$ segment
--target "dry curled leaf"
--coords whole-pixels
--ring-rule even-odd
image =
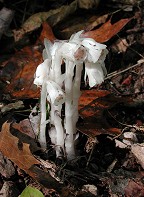
[[[78,130],[87,135],[90,137],[94,137],[98,135],[103,134],[109,133],[110,134],[120,134],[121,132],[122,131],[118,128],[113,128],[108,122],[106,118],[103,113],[105,109],[111,108],[114,105],[120,101],[112,95],[111,95],[109,91],[104,90],[100,90],[92,89],[94,90],[89,90],[83,91],[83,92],[79,100],[79,114],[83,117],[83,121],[77,125]]]
[[[66,5],[64,5],[59,8],[50,10],[47,12],[40,12],[33,15],[28,18],[22,26],[22,28],[18,30],[14,30],[14,35],[15,41],[18,41],[23,38],[23,36],[27,33],[29,33],[35,30],[41,26],[43,22],[45,22],[47,21],[52,27],[56,25],[56,24],[60,22],[69,15],[75,12],[77,8],[77,0],[76,0],[71,3],[72,4]]]
[[[127,185],[125,189],[125,196],[128,197],[135,197],[133,196],[139,197],[143,197],[144,195],[144,185],[142,181],[132,180],[130,180]]]
[[[127,19],[122,19],[117,22],[113,24],[111,24],[111,20],[109,20],[98,29],[91,31],[86,32],[82,35],[83,37],[92,38],[98,42],[103,43],[103,42],[107,42],[109,40],[121,30],[132,18],[125,18]]]
[[[23,143],[21,143],[17,137],[13,136],[10,132],[10,123],[7,123],[7,122],[3,124],[2,129],[0,135],[0,151],[7,157],[16,164],[19,168],[23,170],[27,173],[33,177],[34,177],[34,175],[32,171],[30,169],[33,165],[37,164],[41,164],[40,163],[31,153],[29,148],[29,144]]]
[[[40,64],[42,60],[42,56],[43,42],[44,38],[48,38],[51,42],[52,41],[56,38],[55,37],[50,27],[47,23],[43,23],[43,29],[40,36],[37,41],[35,45],[29,46],[24,47],[23,49],[19,51],[8,60],[6,60],[3,64],[3,68],[1,71],[0,75],[1,79],[3,82],[1,85],[2,91],[5,95],[8,94],[12,97],[15,98],[38,98],[39,96],[39,91],[35,85],[33,83],[34,78],[34,74],[38,64]],[[10,83],[4,83],[8,81]]]
[[[78,0],[78,2],[79,8],[86,9],[88,9],[97,8],[100,2],[100,0],[88,0],[90,1],[86,0]]]
[[[126,52],[126,51],[129,46],[129,45],[126,39],[122,38],[124,39],[119,39],[116,41],[117,42],[113,44],[112,47],[113,50],[118,53],[122,53]]]
[[[8,29],[11,22],[13,18],[14,14],[15,13],[11,10],[5,7],[1,9],[0,12],[0,39],[3,33],[6,33],[7,29]]]
[[[136,158],[138,162],[142,167],[144,170],[144,155],[143,157],[144,153],[144,144],[133,144],[131,147],[131,151],[134,155]]]
[[[29,119],[25,119],[23,120],[18,123],[13,123],[13,128],[14,128],[22,132],[23,133],[24,133],[29,136],[33,138],[35,138],[35,135],[31,124]]]
[[[5,156],[13,162],[21,169],[23,170],[32,177],[36,180],[41,184],[48,188],[53,189],[54,189],[58,192],[64,197],[69,196],[69,192],[68,188],[65,188],[63,184],[59,182],[59,179],[55,177],[55,173],[50,169],[52,165],[48,165],[49,167],[46,171],[42,162],[42,161],[37,160],[32,154],[30,151],[29,146],[29,144],[21,142],[17,137],[13,136],[10,132],[10,123],[5,122],[2,127],[2,129],[0,133],[0,150],[3,154]],[[39,166],[37,165],[41,165],[41,169]],[[67,193],[64,192],[67,191]],[[51,170],[51,175],[50,173]]]
[[[106,14],[101,16],[97,15],[91,16],[89,19],[89,17],[84,15],[82,16],[73,15],[73,17],[72,17],[68,20],[66,20],[64,24],[59,25],[59,27],[56,32],[56,35],[62,39],[69,39],[73,33],[74,34],[76,32],[80,31],[84,29],[85,31],[89,31],[96,27],[97,26],[101,24],[105,23],[108,16],[108,14]]]
[[[85,31],[90,31],[96,27],[97,26],[103,23],[105,23],[107,18],[108,18],[108,14],[104,14],[106,15],[103,15],[99,17],[98,17],[90,24],[85,28]]]
[[[24,104],[23,101],[17,101],[13,103],[10,103],[1,107],[1,112],[4,113],[5,113],[13,109],[17,109],[24,108]]]

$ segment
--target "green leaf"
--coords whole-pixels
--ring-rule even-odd
[[[41,192],[37,189],[30,186],[27,186],[23,191],[20,196],[21,197],[43,197],[45,196],[41,193],[43,192]]]

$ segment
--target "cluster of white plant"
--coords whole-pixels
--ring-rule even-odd
[[[63,41],[57,40],[53,43],[46,39],[44,41],[45,48],[43,51],[43,56],[44,62],[38,66],[36,71],[35,76],[34,84],[41,87],[41,96],[40,107],[41,115],[40,126],[39,141],[42,148],[46,148],[46,124],[49,123],[50,125],[49,135],[51,139],[51,142],[55,145],[56,155],[57,157],[61,157],[65,153],[66,158],[69,160],[75,158],[75,148],[76,124],[78,120],[78,104],[79,98],[81,94],[80,88],[81,82],[81,75],[84,65],[85,67],[85,74],[84,78],[86,83],[88,82],[90,87],[92,87],[103,82],[104,78],[106,74],[106,70],[104,61],[108,52],[106,48],[106,45],[98,43],[94,40],[90,38],[82,38],[81,33],[82,35],[83,30],[71,36],[70,40],[65,40]],[[46,119],[46,103],[48,103],[50,111],[49,120]],[[62,64],[65,64],[65,73],[62,74]],[[64,118],[62,118],[62,106],[64,103],[64,114]]]

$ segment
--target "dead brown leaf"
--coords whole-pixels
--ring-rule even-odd
[[[23,133],[24,133],[29,136],[33,138],[35,138],[35,135],[30,122],[29,119],[25,119],[23,120],[18,123],[13,123],[13,128],[14,128],[22,132]]]
[[[129,46],[129,45],[126,39],[119,39],[116,41],[117,42],[113,44],[112,47],[112,48],[115,52],[120,53],[121,52],[122,53],[126,52],[126,51]]]
[[[85,28],[85,31],[90,31],[96,27],[97,26],[106,22],[107,17],[108,19],[108,14],[104,14],[106,15],[103,15],[99,17],[98,17],[90,24]],[[92,19],[91,18],[91,20],[92,20]]]
[[[142,167],[144,170],[144,156],[143,158],[144,152],[144,144],[133,144],[131,147],[131,151],[134,155],[136,158],[138,162]]]
[[[100,24],[101,24],[105,23],[108,16],[108,14],[104,15],[101,15],[103,16],[95,15],[90,17],[88,16],[84,16],[86,15],[80,16],[74,15],[68,20],[66,20],[64,24],[59,25],[59,27],[56,33],[58,37],[61,37],[59,38],[66,40],[64,39],[69,39],[71,35],[75,33],[76,32],[80,31],[84,29],[87,31],[93,30],[92,29]]]
[[[35,30],[40,27],[43,23],[47,21],[52,27],[63,20],[65,18],[69,15],[75,12],[77,8],[77,0],[76,0],[71,3],[72,4],[60,6],[60,8],[54,9],[52,9],[47,12],[40,12],[35,14],[31,16],[26,20],[22,26],[22,28],[17,30],[13,30],[14,34],[15,41],[17,41],[21,40],[26,33],[29,33]]]
[[[0,174],[4,177],[8,179],[14,175],[15,173],[15,169],[13,163],[6,157],[0,152]]]
[[[77,128],[83,133],[91,137],[95,137],[97,135],[109,133],[110,134],[120,134],[121,132],[122,131],[118,128],[113,128],[108,122],[106,118],[103,113],[105,109],[111,108],[113,106],[120,101],[112,95],[111,95],[109,91],[104,90],[100,90],[92,89],[94,90],[89,90],[83,91],[79,101],[79,112],[81,116],[82,118],[83,116],[83,121],[82,123],[78,123]]]
[[[138,197],[143,197],[144,195],[144,184],[142,182],[138,181],[134,180],[136,181],[130,180],[128,184],[125,189],[125,196],[128,197],[135,197],[133,196]]]
[[[1,72],[1,80],[10,82],[8,84],[4,83],[2,93],[7,94],[14,98],[38,98],[39,96],[39,90],[33,83],[34,78],[34,74],[38,64],[42,63],[42,50],[43,42],[44,38],[48,38],[51,42],[52,41],[56,38],[55,37],[50,27],[47,23],[43,23],[43,29],[40,36],[35,45],[29,46],[24,47],[23,49],[19,51],[8,60],[4,62],[3,63],[3,68]]]
[[[88,38],[92,38],[98,42],[103,43],[103,42],[107,42],[109,40],[121,30],[132,18],[125,18],[127,19],[122,19],[117,22],[113,24],[111,24],[111,20],[109,20],[98,29],[92,31],[84,32],[82,36],[86,38],[86,37]]]
[[[5,33],[7,32],[5,31],[7,31],[12,20],[14,16],[14,11],[11,10],[5,7],[3,7],[0,11],[0,38],[1,40],[1,36]]]
[[[55,179],[55,173],[53,173],[53,169],[51,169],[51,163],[50,166],[48,161],[47,160],[48,169],[46,170],[42,161],[37,160],[31,153],[29,148],[29,144],[21,142],[20,141],[17,137],[13,136],[10,132],[10,123],[5,122],[2,127],[2,129],[0,133],[0,150],[3,154],[5,156],[17,165],[19,168],[23,170],[32,177],[36,180],[41,184],[48,188],[53,189],[54,189],[58,192],[64,197],[69,196],[69,192],[68,188],[64,187],[65,186],[61,183],[59,181],[56,177]],[[41,168],[37,166],[37,165],[41,165]],[[50,174],[51,172],[52,174],[52,175]]]
[[[41,164],[40,163],[31,153],[29,148],[29,144],[24,143],[20,143],[17,137],[13,136],[10,132],[10,123],[7,123],[7,122],[3,124],[2,129],[0,135],[0,151],[7,157],[16,164],[19,168],[23,170],[31,176],[34,177],[34,175],[32,171],[30,169],[33,165],[37,164]]]
[[[97,8],[100,2],[100,0],[88,0],[90,1],[86,0],[78,0],[78,4],[79,8],[84,9],[88,9]]]

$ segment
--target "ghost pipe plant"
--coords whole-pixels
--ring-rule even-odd
[[[104,61],[108,52],[105,45],[98,43],[94,40],[90,38],[81,38],[82,31],[81,31],[71,36],[70,40],[64,41],[57,41],[56,40],[54,44],[47,40],[44,41],[45,47],[43,54],[44,62],[38,66],[36,72],[35,77],[34,84],[41,86],[41,117],[40,128],[39,141],[42,147],[46,149],[46,136],[45,132],[46,128],[46,124],[49,122],[50,126],[49,135],[53,144],[55,144],[56,153],[57,157],[66,156],[68,160],[72,159],[76,156],[75,148],[76,124],[78,120],[78,101],[81,94],[80,90],[81,80],[81,75],[84,64],[85,66],[85,83],[88,79],[89,83],[89,86],[92,87],[103,82],[106,71]],[[50,106],[50,115],[48,120],[46,120],[46,99]],[[65,115],[62,119],[62,111],[61,113],[63,103],[64,105]],[[66,73],[62,74],[62,66],[63,62],[65,65],[65,72]]]

